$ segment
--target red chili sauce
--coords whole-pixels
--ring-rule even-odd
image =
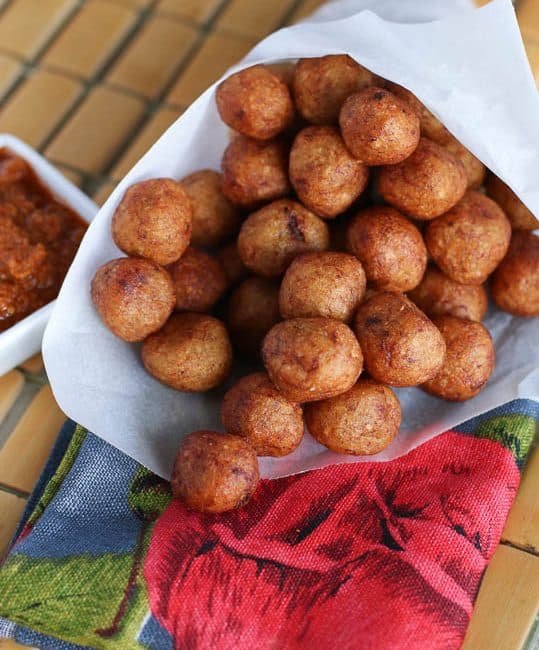
[[[86,229],[87,225],[78,214],[53,198],[51,192],[43,185],[27,162],[6,148],[0,148],[0,333],[55,298]]]

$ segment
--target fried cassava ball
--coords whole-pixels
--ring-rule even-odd
[[[310,251],[320,251],[329,248],[329,233],[327,225],[318,217],[298,202],[284,199],[270,203],[250,215],[242,225],[237,243],[240,258],[245,266],[258,275],[269,278],[281,276],[293,259],[299,254]]]
[[[378,292],[359,307],[354,320],[354,329],[364,355],[365,368],[375,380],[394,386],[415,386],[423,383],[437,374],[442,366],[445,354],[445,343],[439,331],[429,319],[403,294],[387,292]]]
[[[365,274],[361,263],[351,255],[339,252],[328,251],[322,252],[306,253],[296,257],[288,268],[282,281],[279,294],[280,311],[283,318],[310,317],[322,316],[346,322],[350,321],[365,292],[366,284]]]
[[[503,310],[518,316],[539,316],[539,237],[531,232],[514,231],[508,252],[492,276],[491,289],[492,296],[498,306]]]
[[[222,423],[227,432],[247,438],[253,446],[259,456],[281,456],[289,454],[297,448],[302,440],[304,428],[302,410],[299,404],[290,401],[275,388],[266,373],[258,372],[242,378],[225,394],[221,409],[221,417]]]
[[[167,267],[173,282],[176,295],[176,301],[175,310],[180,311],[206,312],[219,300],[226,290],[228,283],[223,269],[219,261],[206,252],[190,246],[178,261]]]
[[[119,258],[106,263],[98,269],[92,281],[91,292],[93,303],[103,323],[118,337],[129,342],[141,341],[150,334],[160,329],[164,324],[174,308],[175,300],[173,283],[168,273],[155,262],[139,258]]]
[[[142,361],[148,372],[161,382],[177,390],[189,392],[200,392],[212,389],[221,384],[227,377],[230,371],[232,360],[232,350],[227,331],[222,322],[209,315],[194,313],[180,313],[172,315],[161,330],[149,336],[144,342],[142,348]]]
[[[288,177],[288,162],[289,146],[284,140],[278,139],[264,141],[259,141],[239,135],[233,138],[225,150],[222,160],[222,189],[224,194],[231,202],[246,208],[253,208],[263,202],[272,200],[288,195],[291,190]]]
[[[416,114],[420,120],[421,135],[439,144],[445,145],[453,137],[447,129],[424,105],[411,91],[393,82],[386,81],[384,85],[388,90],[407,103]]]
[[[539,221],[533,214],[506,184],[493,174],[489,174],[486,183],[486,190],[488,195],[502,207],[511,224],[512,228],[519,230],[533,230],[539,228]]]
[[[368,179],[368,168],[352,156],[346,147],[337,129],[330,126],[312,126],[301,130],[295,139],[290,154],[289,170],[291,183],[303,204],[321,217],[332,218],[345,211],[359,196],[366,186]]]
[[[267,67],[263,65],[255,65],[233,74],[219,84],[216,93],[217,108],[223,122],[238,132],[249,137],[262,140],[270,139],[286,129],[292,121],[294,114],[294,108],[288,87],[284,82]]]
[[[187,508],[208,513],[219,513],[241,507],[249,500],[257,486],[259,478],[258,463],[255,450],[245,438],[225,433],[201,430],[189,434],[182,439],[175,461],[171,479],[171,487],[173,495],[184,503]]]
[[[228,286],[234,286],[243,279],[247,277],[249,273],[247,268],[243,265],[238,252],[236,242],[234,242],[222,248],[218,253],[217,257],[224,271]]]
[[[281,322],[273,327],[264,339],[262,350],[263,361],[272,382],[289,400],[297,402],[310,402],[334,396],[346,391],[355,383],[361,372],[363,365],[363,356],[358,342],[350,328],[340,321],[324,318],[296,318]]]
[[[399,400],[390,388],[371,379],[360,379],[353,387],[341,395],[305,405],[305,418],[308,429],[315,439],[336,453],[360,455],[377,454],[387,447],[397,434],[401,420],[401,409]]]
[[[420,284],[414,289],[408,293],[409,298],[423,311],[430,317],[448,315],[480,322],[485,316],[488,305],[487,293],[483,285],[466,285],[456,282],[445,275],[434,266],[429,266]]]
[[[306,121],[315,124],[324,125],[337,123],[341,106],[347,97],[353,93],[373,83],[374,75],[347,55],[329,55],[322,57],[300,59],[296,66],[293,83],[293,93],[297,109]]]
[[[342,136],[347,147],[356,159],[367,165],[390,165],[398,163],[409,157],[419,144],[420,132],[420,120],[412,109],[395,95],[379,87],[371,86],[348,97],[341,108],[339,119]]]
[[[392,291],[407,291],[417,286],[421,280],[425,271],[427,262],[427,251],[420,231],[406,218],[396,210],[388,206],[372,206],[361,211],[352,218],[347,229],[347,249],[361,261],[368,281],[377,289]]]
[[[139,182],[128,188],[112,217],[112,233],[114,241],[121,250],[129,255],[146,258],[163,265],[170,264],[179,258],[188,246],[191,236],[193,211],[190,199],[181,185],[172,179],[159,178]]]
[[[461,162],[465,170],[468,182],[467,185],[468,189],[477,189],[481,187],[485,179],[486,169],[482,162],[478,159],[465,147],[456,138],[451,137],[444,146],[449,151]]]
[[[279,290],[275,284],[265,278],[251,277],[244,280],[231,294],[228,304],[226,322],[234,345],[242,355],[255,358],[260,354],[261,344],[268,331],[280,320],[279,305]]]
[[[233,206],[224,195],[221,188],[222,184],[221,174],[213,170],[200,170],[185,177],[180,181],[181,185],[190,199],[193,209],[192,232],[191,243],[196,246],[211,247],[219,245],[235,234],[240,224],[240,217],[237,207]]]
[[[430,220],[444,213],[456,204],[463,196],[467,187],[467,178],[465,170],[461,162],[445,148],[426,138],[421,138],[416,150],[401,163],[380,168],[377,187],[379,193],[386,202],[407,215],[419,220]]]
[[[421,387],[430,394],[452,401],[463,401],[471,398],[478,394],[487,382],[492,372],[494,365],[494,347],[489,331],[480,323],[447,315],[434,318],[434,323],[441,333],[446,343],[446,354],[444,362],[439,372]]]
[[[443,215],[428,224],[424,234],[428,251],[438,266],[448,277],[463,284],[482,284],[498,265],[507,252],[511,235],[510,224],[500,207],[488,197],[477,191],[468,191],[458,204]]]

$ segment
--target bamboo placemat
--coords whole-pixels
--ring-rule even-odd
[[[323,3],[317,0],[0,0],[0,132],[11,132],[35,147],[98,203],[103,203],[119,180],[154,141],[204,89],[270,31],[299,20]],[[538,644],[536,619],[539,606],[539,451],[535,450],[524,472],[522,483],[498,547],[485,576],[464,646],[468,650],[513,650]],[[64,418],[53,399],[39,355],[0,379],[0,556],[7,545]],[[519,0],[517,11],[532,68],[539,84],[539,0]],[[19,646],[0,641],[1,650]]]

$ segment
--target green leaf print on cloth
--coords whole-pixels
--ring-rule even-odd
[[[51,477],[36,506],[27,521],[26,526],[31,527],[35,524],[45,509],[51,502],[61,485],[63,481],[71,469],[77,457],[87,435],[87,431],[81,426],[77,424],[66,452],[52,477]]]
[[[123,600],[132,570],[133,559],[130,553],[112,555],[88,556],[75,556],[59,559],[36,559],[14,554],[5,564],[0,575],[0,614],[21,625],[47,633],[64,640],[99,648],[141,648],[135,639],[148,609],[144,585],[138,579],[131,588],[132,594],[127,612],[116,622],[119,607]]]
[[[133,478],[130,485],[128,495],[128,502],[131,509],[138,518],[145,522],[153,522],[161,514],[168,504],[171,498],[170,486],[168,482],[154,474],[149,470],[144,467],[140,466]]]
[[[486,420],[480,424],[474,434],[480,438],[486,438],[498,442],[508,449],[513,455],[518,466],[521,467],[529,450],[534,438],[536,427],[536,421],[534,417],[521,414],[510,414],[499,416]]]

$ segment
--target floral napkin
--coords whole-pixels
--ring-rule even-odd
[[[392,461],[342,465],[262,483],[250,505],[222,516],[193,513],[171,498],[168,484],[107,443],[70,422],[65,426],[0,574],[0,635],[39,648],[137,648],[197,650],[290,649],[457,649],[463,640],[484,570],[496,546],[519,483],[520,472],[539,419],[539,404],[520,399],[473,420],[422,445],[404,457]]]

